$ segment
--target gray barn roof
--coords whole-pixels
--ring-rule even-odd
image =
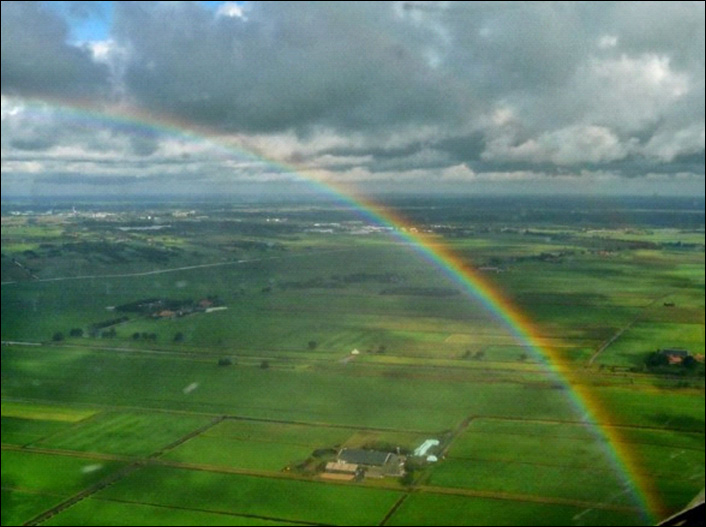
[[[359,449],[342,449],[339,455],[339,460],[349,463],[372,466],[380,466],[384,465],[391,454],[387,452]]]

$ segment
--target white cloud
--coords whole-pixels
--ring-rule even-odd
[[[547,132],[518,144],[512,144],[512,136],[500,136],[493,141],[489,142],[488,149],[483,154],[486,159],[493,160],[508,160],[536,163],[551,163],[559,165],[569,165],[583,163],[596,163],[613,161],[624,158],[635,148],[636,140],[630,140],[623,143],[609,128],[592,125],[576,125],[554,131]]]
[[[673,69],[669,56],[647,53],[636,56],[622,55],[616,58],[594,58],[578,69],[576,77],[565,95],[567,106],[572,104],[572,99],[576,99],[583,104],[583,120],[595,123],[608,124],[624,130],[635,130],[657,120],[670,110],[673,104],[686,95],[690,88],[689,74]]]
[[[606,49],[613,48],[617,46],[619,40],[617,36],[613,35],[602,35],[598,40],[598,47],[602,49]]]
[[[243,5],[239,2],[227,1],[219,6],[216,12],[217,16],[223,16],[231,18],[235,18],[246,19]]]
[[[676,131],[670,130],[659,130],[649,141],[644,148],[645,155],[654,157],[665,162],[669,162],[680,155],[697,154],[704,151],[705,145],[705,134],[704,123],[702,122]]]

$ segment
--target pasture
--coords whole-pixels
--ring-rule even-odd
[[[95,223],[65,216],[30,223],[21,216],[3,224],[2,347],[2,433],[3,525],[17,525],[57,506],[43,525],[120,524],[359,524],[363,525],[488,524],[608,525],[649,524],[687,504],[704,486],[704,364],[650,370],[644,359],[655,349],[677,347],[704,354],[703,232],[676,226],[623,228],[543,220],[536,225],[517,224],[511,212],[486,222],[464,224],[465,207],[421,210],[434,243],[454,249],[466,264],[473,265],[526,316],[575,384],[569,387],[545,361],[461,285],[418,256],[414,249],[381,233],[355,234],[361,223],[344,211],[292,207],[276,211],[286,222],[266,223],[272,212],[258,209],[206,210],[202,220],[170,220],[171,228],[152,232],[120,230],[123,221]],[[409,478],[366,479],[347,483],[324,481],[315,472],[342,447],[412,450],[429,437],[442,440],[439,462],[419,465]],[[117,307],[155,299],[183,306],[215,297],[223,310],[176,313],[121,311]],[[578,383],[598,423],[589,425],[574,392]],[[328,220],[341,226],[333,233],[312,232],[312,223]],[[61,506],[88,489],[77,503]]]

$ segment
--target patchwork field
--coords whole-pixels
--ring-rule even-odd
[[[436,244],[455,250],[529,319],[555,360],[528,344],[455,280],[420,257],[412,246],[378,232],[355,234],[362,223],[346,211],[291,206],[276,210],[282,222],[268,222],[274,211],[256,209],[204,209],[201,220],[169,218],[170,228],[152,232],[119,230],[132,216],[99,223],[79,216],[2,216],[2,525],[111,525],[201,524],[206,525],[459,525],[647,525],[685,506],[704,486],[704,366],[704,278],[703,226],[694,234],[693,218],[667,226],[640,224],[629,229],[605,224],[603,214],[588,215],[590,224],[544,220],[528,227],[507,210],[486,221],[466,219],[467,207],[443,202],[436,208],[408,208]],[[322,479],[322,469],[343,448],[376,449],[409,457],[405,476],[334,481]],[[672,365],[649,363],[650,353],[667,348],[684,348],[694,360]],[[429,438],[440,440],[436,461],[410,455]],[[314,222],[338,224],[332,233],[317,232]]]

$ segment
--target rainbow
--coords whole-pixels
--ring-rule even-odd
[[[580,422],[590,425],[597,438],[606,445],[606,453],[646,523],[654,523],[654,517],[665,514],[665,509],[651,479],[647,477],[615,426],[600,425],[611,421],[603,406],[576,372],[562,359],[555,346],[542,337],[529,319],[501,293],[498,287],[439,242],[438,238],[422,232],[400,215],[330,178],[323,178],[305,169],[271,159],[261,152],[251,151],[224,141],[211,131],[182,121],[128,108],[103,108],[84,103],[33,99],[22,101],[23,108],[38,120],[43,119],[47,111],[54,112],[73,123],[86,127],[107,126],[129,134],[144,135],[165,134],[172,137],[209,145],[228,157],[265,164],[277,171],[287,173],[307,183],[337,203],[351,208],[367,219],[381,226],[388,227],[392,236],[413,248],[424,259],[444,274],[470,297],[478,301],[542,362],[568,390],[574,408],[581,417]]]

